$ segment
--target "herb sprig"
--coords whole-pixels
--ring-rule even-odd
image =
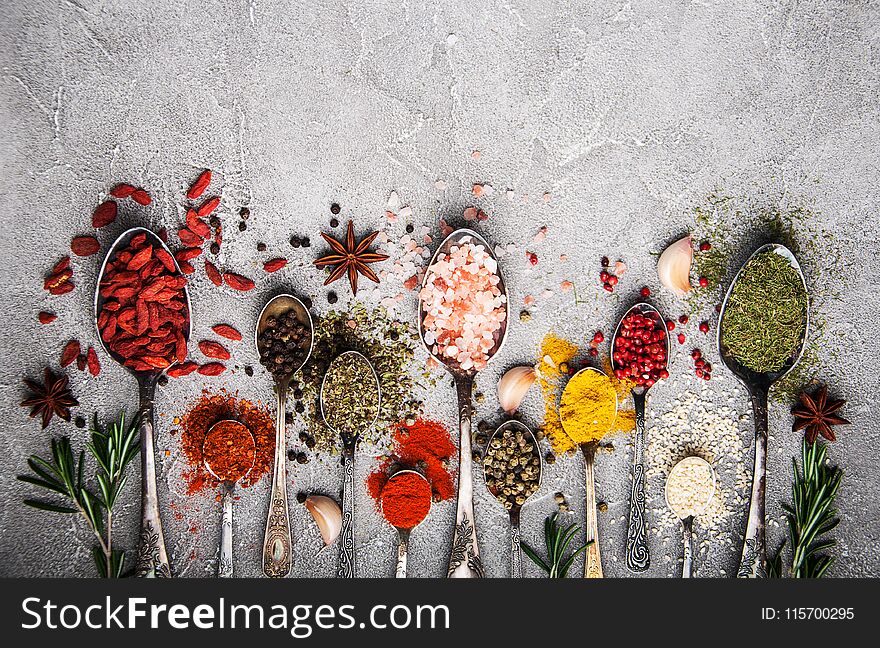
[[[522,547],[527,556],[547,573],[549,578],[565,578],[576,556],[594,542],[590,540],[566,557],[566,553],[569,545],[574,536],[581,528],[573,523],[562,529],[558,522],[558,511],[554,513],[545,519],[544,529],[545,543],[548,557],[546,561],[538,555],[536,551],[523,541]]]
[[[840,523],[834,504],[844,473],[839,467],[826,464],[827,446],[820,441],[810,444],[805,437],[802,443],[802,469],[798,467],[796,459],[793,459],[794,481],[792,487],[792,504],[782,504],[786,516],[789,538],[783,542],[768,566],[768,572],[771,577],[818,578],[824,575],[836,558],[823,552],[835,546],[837,540],[826,536]],[[783,550],[788,541],[791,547],[789,563],[783,566]]]
[[[102,429],[95,414],[91,431],[91,440],[85,445],[97,464],[94,477],[97,489],[90,488],[85,479],[86,460],[84,449],[76,456],[68,436],[51,440],[50,456],[47,460],[33,454],[27,462],[32,474],[18,476],[19,480],[39,487],[61,496],[66,502],[62,504],[42,499],[24,499],[24,504],[36,509],[67,514],[80,514],[86,520],[98,541],[91,551],[100,577],[120,577],[124,569],[124,550],[113,548],[113,510],[127,481],[126,469],[139,452],[138,422],[136,418],[127,426],[124,412],[118,420]]]

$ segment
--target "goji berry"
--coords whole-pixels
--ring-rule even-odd
[[[220,197],[214,196],[203,203],[197,210],[197,215],[200,217],[204,217],[209,215],[219,206],[220,202]]]
[[[222,345],[220,343],[208,340],[203,340],[198,343],[199,349],[206,357],[221,360],[227,360],[231,358],[229,351]]]
[[[130,197],[136,189],[136,187],[132,185],[124,183],[120,183],[113,187],[110,191],[110,195],[116,198],[123,199]]]
[[[86,358],[87,365],[90,373],[95,377],[99,375],[101,369],[99,360],[95,351],[93,347],[89,347]]]
[[[191,185],[187,192],[187,198],[193,200],[198,199],[204,192],[211,182],[212,174],[209,169],[205,169]]]
[[[61,367],[66,367],[75,361],[80,353],[80,343],[76,340],[70,340],[63,349],[61,354],[60,363]]]
[[[149,194],[145,190],[141,188],[137,188],[132,192],[131,197],[134,201],[144,206],[147,206],[151,204],[152,200]]]
[[[84,235],[75,237],[71,242],[71,249],[76,255],[85,257],[90,256],[96,253],[100,250],[100,245],[96,238],[92,236]]]
[[[222,275],[213,263],[206,259],[205,262],[205,270],[209,280],[217,286],[221,286],[223,282]]]
[[[227,324],[218,324],[211,328],[215,334],[230,340],[237,341],[242,340],[242,334],[233,327]]]
[[[38,312],[38,321],[42,324],[47,324],[51,323],[57,319],[57,315],[56,314],[44,311]]]
[[[226,272],[222,275],[226,283],[232,288],[239,291],[249,291],[255,287],[255,283],[250,279],[239,274]]]
[[[100,204],[93,213],[92,218],[92,226],[98,228],[106,226],[114,222],[117,216],[117,205],[111,199]]]
[[[287,265],[287,259],[283,258],[276,258],[266,262],[264,265],[264,270],[267,272],[272,273],[277,271],[283,268]]]
[[[222,363],[216,362],[213,362],[201,365],[198,369],[198,373],[202,375],[209,376],[215,376],[219,375],[225,371],[226,367]]]

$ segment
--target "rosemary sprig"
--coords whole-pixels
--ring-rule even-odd
[[[19,476],[18,479],[54,493],[67,500],[64,505],[45,500],[25,499],[24,504],[37,509],[68,514],[80,514],[86,520],[98,541],[91,551],[100,577],[120,577],[124,568],[124,551],[112,548],[113,509],[127,481],[126,468],[139,452],[137,418],[127,426],[124,412],[118,420],[102,429],[95,414],[91,431],[91,440],[85,445],[97,464],[94,480],[99,488],[95,493],[85,482],[85,449],[75,455],[68,436],[51,440],[49,460],[33,455],[27,460],[32,474]]]
[[[771,577],[817,578],[822,577],[835,560],[833,556],[822,553],[836,545],[836,539],[824,537],[839,524],[834,503],[843,475],[842,469],[826,464],[827,446],[820,441],[810,444],[805,438],[802,443],[802,470],[793,458],[794,480],[792,487],[792,505],[782,504],[786,516],[789,538],[783,542],[768,566],[768,572]],[[783,551],[787,541],[791,547],[789,564],[783,566]]]
[[[522,547],[527,556],[547,573],[549,578],[565,578],[576,556],[587,548],[593,541],[589,541],[566,557],[566,552],[570,543],[574,536],[581,528],[573,523],[561,530],[558,520],[558,512],[554,513],[545,519],[544,530],[546,548],[548,557],[547,562],[543,559],[526,543],[522,541]]]

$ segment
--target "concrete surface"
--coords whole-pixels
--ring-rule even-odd
[[[89,213],[116,181],[145,186],[157,199],[146,211],[125,204],[119,221],[98,236],[105,246],[128,224],[177,227],[183,191],[200,168],[212,167],[222,191],[227,238],[221,264],[259,278],[258,289],[246,296],[212,288],[200,272],[192,283],[196,340],[221,320],[249,331],[265,296],[282,284],[313,296],[318,310],[327,309],[321,274],[309,265],[321,248],[293,251],[286,241],[293,232],[318,240],[335,200],[362,230],[382,226],[399,238],[404,224],[387,225],[383,212],[391,189],[414,210],[413,221],[438,233],[438,214],[454,220],[471,203],[491,214],[478,229],[498,245],[517,244],[503,264],[516,314],[526,294],[541,295],[529,323],[512,322],[509,344],[477,382],[487,397],[479,416],[498,418],[494,387],[499,371],[518,362],[534,362],[541,337],[551,329],[584,344],[597,328],[607,331],[641,284],[657,286],[654,254],[693,223],[690,211],[716,189],[759,205],[805,206],[813,213],[805,227],[815,245],[805,261],[817,307],[824,313],[820,376],[849,401],[844,413],[851,421],[830,454],[847,471],[841,497],[837,576],[880,575],[878,475],[878,373],[876,312],[880,306],[877,219],[880,188],[880,16],[876,2],[810,1],[455,2],[285,2],[265,0],[172,1],[8,0],[0,9],[0,122],[2,129],[0,212],[3,221],[0,392],[5,421],[0,434],[0,573],[5,576],[92,575],[88,530],[75,519],[25,509],[20,503],[33,489],[15,480],[30,453],[45,451],[50,434],[70,433],[82,444],[85,432],[57,421],[44,433],[20,406],[23,376],[38,376],[71,336],[93,345],[90,302],[99,257],[74,260],[76,292],[54,299],[42,292],[42,275],[66,251],[71,234],[90,231]],[[171,383],[159,395],[160,492],[174,570],[183,577],[215,573],[218,511],[212,496],[187,498],[179,485],[182,465],[169,424],[205,386],[235,389],[250,399],[271,399],[268,376],[237,373]],[[727,404],[741,443],[731,458],[749,474],[751,424],[745,392],[720,365],[710,386],[690,377],[690,360],[681,353],[673,361],[673,379],[650,394],[650,434],[664,434],[660,415],[691,392],[710,410]],[[617,450],[597,464],[599,496],[610,506],[600,519],[606,575],[628,577],[623,561],[630,449],[616,439]],[[772,406],[768,499],[771,548],[782,538],[778,501],[789,498],[790,458],[799,448],[784,402]],[[81,414],[108,417],[134,404],[136,383],[105,357],[100,379],[70,371]],[[579,456],[548,467],[544,488],[524,512],[524,536],[533,543],[559,489],[583,520],[583,489]],[[411,576],[444,575],[455,505],[445,502],[412,537]],[[237,573],[258,576],[268,481],[244,492],[237,506]],[[364,577],[390,577],[394,536],[358,493],[359,572]],[[507,575],[506,519],[476,476],[477,518],[484,560],[490,577]],[[319,553],[320,539],[303,507],[290,505],[296,540],[294,577],[333,575],[336,551]],[[697,564],[702,577],[734,573],[746,509],[737,504]],[[662,478],[650,482],[652,576],[674,575],[679,532],[662,524]],[[342,475],[334,459],[293,466],[291,491],[337,489]],[[606,296],[595,284],[601,255],[624,258],[630,268],[616,295]],[[118,519],[117,542],[134,549],[138,512],[136,475]],[[430,415],[454,423],[453,391],[445,380],[427,395]],[[289,268],[268,278],[258,266],[275,253],[292,259]],[[541,400],[534,390],[524,406],[524,421],[540,424]],[[399,277],[363,297],[372,303],[401,291]],[[415,321],[415,301],[411,294],[396,305],[397,316]],[[363,478],[379,448],[363,447],[356,469]],[[684,305],[665,292],[656,303],[671,314],[684,312]],[[253,211],[247,232],[238,233],[236,213],[243,204]],[[492,184],[494,194],[476,201],[469,193],[473,182]],[[47,328],[35,322],[40,308],[58,311],[59,320]],[[579,283],[579,303],[558,288],[565,278]],[[722,485],[732,504],[744,495],[733,479]],[[245,344],[236,350],[238,365],[257,363]],[[754,245],[736,238],[738,264]],[[546,242],[530,243],[541,225],[549,226]],[[535,269],[525,263],[526,248],[540,254]],[[256,254],[256,241],[267,242],[269,253]]]

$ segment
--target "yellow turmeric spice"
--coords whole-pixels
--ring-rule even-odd
[[[615,389],[607,375],[597,371],[580,371],[572,377],[564,389],[560,403],[559,414],[566,433],[577,445],[599,440],[610,430],[615,421],[617,412],[617,398]]]
[[[543,339],[537,364],[538,379],[545,405],[545,416],[541,431],[548,437],[555,452],[559,453],[574,452],[579,444],[569,436],[562,427],[558,411],[561,395],[579,350],[577,346],[566,340],[558,337],[552,333],[548,333]],[[622,433],[631,432],[635,426],[635,416],[631,406],[626,409],[618,408],[618,415],[609,433]],[[610,367],[606,366],[605,370],[609,377],[609,382],[617,393],[618,403],[622,406],[629,397],[630,386],[613,378],[609,371]]]

